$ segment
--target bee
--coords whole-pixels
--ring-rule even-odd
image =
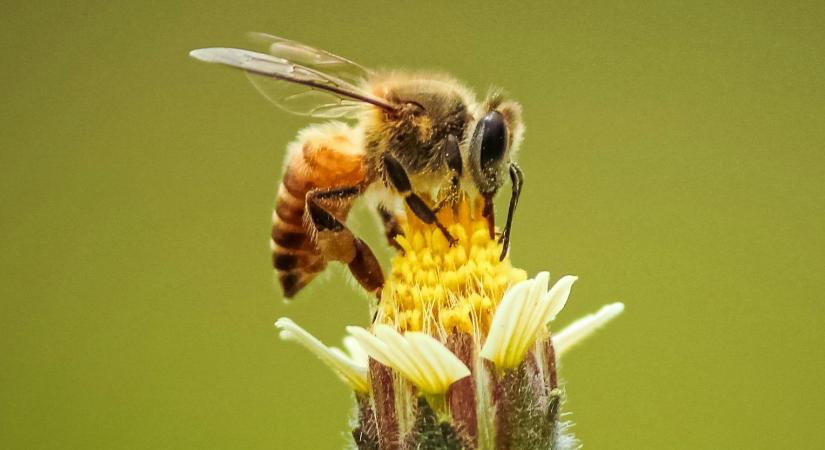
[[[488,224],[491,238],[495,237],[493,198],[510,176],[512,187],[506,222],[499,236],[503,260],[508,250],[513,218],[523,183],[523,173],[514,160],[524,132],[519,104],[493,91],[480,103],[468,87],[448,75],[395,71],[375,72],[343,57],[304,44],[271,35],[256,33],[251,36],[266,46],[266,53],[234,48],[203,48],[189,52],[197,60],[230,66],[244,71],[255,87],[274,104],[287,112],[323,119],[339,119],[308,126],[289,144],[273,217],[272,239],[273,263],[286,299],[294,296],[332,261],[343,262],[364,290],[379,296],[385,280],[380,264],[371,249],[345,225],[353,201],[361,197],[372,198],[390,244],[401,231],[402,202],[421,221],[438,227],[452,246],[457,241],[435,215],[442,207],[455,205],[465,195],[483,198],[482,214]]]

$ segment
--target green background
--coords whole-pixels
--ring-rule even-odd
[[[825,9],[820,2],[495,2],[218,2],[30,2],[4,5],[0,25],[2,104],[0,111],[0,300],[0,448],[101,448],[331,449],[342,447],[350,402],[348,390],[308,353],[278,339],[272,321],[286,314],[329,343],[339,342],[345,325],[367,323],[365,302],[338,268],[289,306],[279,297],[269,265],[270,214],[285,145],[308,120],[286,115],[261,99],[240,74],[188,59],[189,48],[244,44],[246,30],[268,31],[335,51],[372,67],[445,69],[483,93],[491,84],[503,87],[524,105],[527,134],[521,157],[527,181],[514,232],[513,259],[530,272],[573,273],[581,277],[557,327],[614,300],[626,302],[626,314],[563,362],[574,429],[588,448],[823,448],[823,351],[825,107]],[[373,223],[362,212],[355,226],[375,239]]]

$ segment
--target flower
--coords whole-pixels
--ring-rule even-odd
[[[395,239],[403,250],[392,258],[391,268],[377,312],[376,322],[389,324],[400,330],[422,331],[434,336],[457,331],[487,334],[496,306],[509,286],[527,278],[526,271],[512,267],[509,257],[500,262],[501,246],[490,234],[486,220],[480,219],[480,203],[473,209],[469,201],[463,201],[456,209],[444,208],[439,212],[439,219],[459,242],[451,247],[439,228],[422,222],[410,213],[402,235]]]
[[[368,328],[349,326],[344,342],[350,353],[326,346],[285,317],[277,321],[282,338],[296,341],[315,354],[355,391],[357,423],[352,434],[355,446],[360,449],[429,448],[436,449],[569,449],[577,443],[566,431],[566,424],[559,419],[563,394],[557,376],[558,358],[623,311],[622,303],[613,303],[553,334],[548,327],[566,304],[576,277],[567,274],[551,285],[547,271],[528,279],[526,272],[512,266],[509,257],[500,260],[501,247],[481,216],[481,205],[465,199],[455,208],[443,208],[437,216],[458,242],[451,247],[437,227],[423,223],[408,213],[402,236],[396,237],[401,251],[395,256],[378,304],[372,307],[373,324]]]

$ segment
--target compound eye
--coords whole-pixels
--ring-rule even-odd
[[[473,140],[480,139],[480,164],[482,168],[487,168],[499,162],[504,155],[507,145],[507,128],[502,114],[497,111],[491,111],[484,116],[479,122],[476,128]]]

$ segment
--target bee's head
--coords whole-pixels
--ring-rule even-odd
[[[487,99],[469,141],[469,163],[470,171],[474,184],[482,195],[489,198],[493,196],[503,184],[506,178],[509,164],[514,157],[521,142],[523,131],[523,125],[521,119],[521,108],[518,103],[511,101],[502,101],[499,94],[492,94]]]

